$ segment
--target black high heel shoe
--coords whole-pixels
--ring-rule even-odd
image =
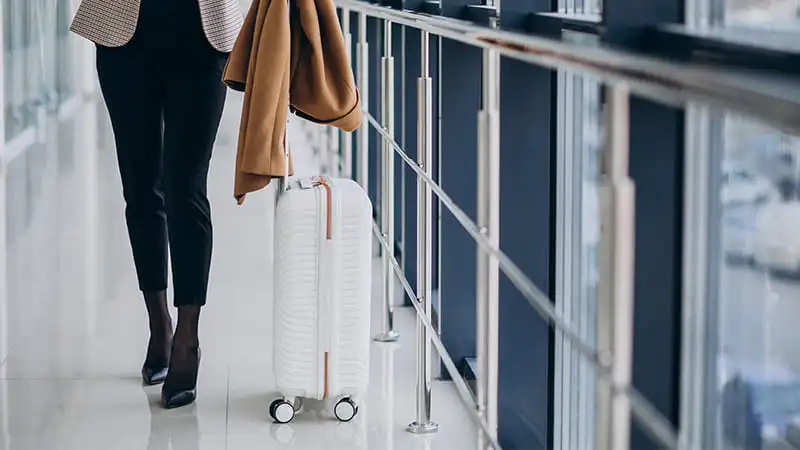
[[[142,379],[144,385],[148,386],[152,386],[157,385],[162,383],[166,380],[168,373],[168,367],[164,367],[160,369],[155,369],[147,367],[143,367],[141,371]]]
[[[182,407],[194,403],[197,397],[197,380],[199,371],[199,367],[201,359],[201,351],[198,346],[196,353],[196,364],[193,378],[191,382],[191,386],[186,385],[189,383],[182,383],[186,380],[179,380],[175,383],[170,383],[170,379],[166,379],[162,388],[162,404],[165,409],[172,409]],[[173,384],[178,384],[178,386],[173,386]]]
[[[173,337],[172,323],[167,304],[166,291],[162,290],[143,293],[147,310],[150,329],[150,338],[147,349],[147,354],[141,372],[143,384],[149,386],[163,383],[167,376]]]
[[[164,366],[155,365],[151,365],[150,356],[150,346],[148,346],[148,354],[141,370],[142,379],[144,386],[151,386],[163,383],[167,378],[169,363],[169,358]]]

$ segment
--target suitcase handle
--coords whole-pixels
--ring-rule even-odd
[[[285,131],[284,129],[283,144],[283,150],[284,168],[283,177],[279,179],[278,192],[278,197],[284,192],[291,190],[290,175],[290,163],[289,165],[290,157],[290,153],[288,138],[288,129],[291,115],[291,111],[287,117]]]

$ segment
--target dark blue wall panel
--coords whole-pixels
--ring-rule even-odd
[[[432,78],[432,83],[433,91],[432,95],[433,109],[433,129],[432,138],[434,143],[433,154],[433,164],[432,171],[434,179],[439,183],[441,179],[440,174],[440,160],[441,156],[440,135],[440,83],[441,81],[438,75],[440,68],[439,62],[440,46],[441,40],[437,37],[432,36],[430,40],[430,75]],[[440,277],[439,270],[440,222],[441,212],[438,198],[434,193],[433,197],[434,205],[433,213],[434,217],[433,238],[434,243],[433,254],[434,268],[433,266],[434,289],[438,291]]]
[[[552,245],[555,238],[553,202],[555,178],[552,174],[553,151],[551,109],[550,99],[555,80],[552,72],[511,60],[503,60],[501,71],[501,235],[501,248],[541,290],[552,297],[551,280],[554,270]],[[506,277],[500,277],[500,443],[507,449],[547,449],[550,431],[550,331],[548,325]]]
[[[404,79],[406,89],[404,98],[406,113],[406,118],[404,126],[404,145],[410,157],[417,159],[417,81],[420,75],[420,31],[412,29],[407,29],[405,35],[406,60],[404,70],[400,75]],[[403,188],[406,212],[404,217],[406,232],[404,240],[404,271],[412,286],[416,289],[417,227],[417,174],[407,166],[402,175],[403,184],[398,183],[398,188]]]
[[[644,48],[647,43],[647,28],[661,24],[682,23],[685,16],[684,9],[684,0],[611,0],[603,3],[604,12],[603,17],[606,29],[604,37],[607,42],[633,48]]]
[[[651,403],[677,427],[678,423],[680,390],[681,305],[682,223],[684,116],[682,111],[634,98],[630,104],[630,172],[636,187],[635,285],[633,383]],[[657,24],[682,23],[684,18],[684,0],[605,0],[604,7],[605,42],[633,48],[646,47],[647,28]],[[658,448],[636,424],[632,431],[631,448],[646,450]]]
[[[404,44],[402,31],[404,27],[393,23],[392,52],[394,59],[394,131],[395,141],[407,151],[406,140],[403,131],[404,116],[403,75],[404,66],[403,55]],[[401,158],[392,150],[392,156],[394,160],[394,198],[395,212],[394,219],[396,247],[400,251],[402,224],[403,218],[402,214],[403,190],[402,178],[405,164]],[[414,56],[418,50],[414,48],[407,48],[407,54]],[[398,251],[395,255],[400,259],[403,255]]]
[[[357,44],[359,41],[359,32],[358,15],[354,13],[350,13],[351,54],[351,65],[357,85],[360,82],[357,70]],[[361,129],[357,129],[353,134],[352,140],[353,144],[352,151],[353,156],[351,170],[355,179],[359,179],[360,175],[358,172],[358,144],[360,137]],[[369,100],[362,97],[361,102],[368,102]],[[363,96],[363,89],[359,94]],[[360,90],[363,87],[358,86]]]
[[[481,50],[448,40],[443,40],[441,60],[442,97],[441,148],[441,183],[444,189],[459,206],[474,220],[476,213],[476,194],[475,185],[477,177],[476,164],[477,115],[481,99]],[[441,302],[442,338],[457,365],[475,354],[475,279],[476,243],[450,213],[443,209],[441,220]]]
[[[381,59],[383,55],[383,42],[382,37],[383,25],[382,21],[370,18],[367,22],[367,31],[369,47],[369,110],[374,117],[380,121],[380,112],[381,104],[380,97],[381,75]],[[375,129],[370,126],[369,139],[369,169],[368,192],[373,202],[376,213],[380,218],[380,193],[379,184],[381,172],[380,146],[381,138]]]
[[[636,188],[636,226],[635,249],[636,254],[634,334],[633,384],[656,408],[676,425],[678,424],[680,389],[681,265],[682,261],[683,181],[683,115],[681,111],[638,99],[631,101],[630,169]],[[658,448],[636,425],[633,430],[631,448],[644,450]]]

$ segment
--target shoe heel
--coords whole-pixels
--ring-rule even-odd
[[[152,386],[162,384],[166,380],[168,372],[168,366],[161,369],[155,369],[144,367],[141,372],[143,384],[146,386]]]
[[[195,402],[197,398],[197,376],[199,373],[199,369],[201,358],[201,351],[198,347],[197,366],[197,370],[194,382],[194,386],[190,389],[176,391],[170,392],[167,383],[165,383],[162,389],[162,404],[165,409],[173,409],[189,405]]]

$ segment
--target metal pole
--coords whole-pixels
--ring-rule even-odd
[[[6,205],[6,191],[7,169],[5,161],[5,146],[6,142],[5,133],[5,84],[4,75],[6,71],[4,64],[5,58],[0,58],[0,366],[3,366],[3,362],[8,355],[8,311],[7,304],[8,300],[7,291],[7,264],[6,229],[7,216]],[[0,391],[0,431],[4,436],[8,436],[8,414],[7,396],[3,386]],[[5,16],[10,12],[3,9],[3,4],[0,4],[0,48],[4,48],[4,32],[3,28],[6,23]],[[8,437],[3,438],[8,447]],[[11,21],[7,23],[15,23]]]
[[[500,65],[499,54],[494,50],[486,49],[483,55],[483,105],[478,117],[478,208],[477,225],[494,246],[499,246],[499,231],[500,211],[499,207],[500,159],[500,129],[499,114],[500,92]],[[499,268],[497,259],[478,248],[476,264],[477,352],[478,371],[477,378],[477,394],[478,410],[493,434],[491,438],[496,439],[498,398],[499,310]],[[485,434],[479,431],[478,438],[478,449],[483,450],[490,448],[490,441]]]
[[[381,139],[381,148],[382,152],[381,163],[381,230],[388,243],[393,247],[395,243],[394,184],[394,150],[391,143],[385,139]],[[392,55],[392,23],[384,20],[384,55],[382,59],[381,104],[381,125],[390,137],[394,140],[394,59]],[[383,277],[384,285],[383,294],[384,308],[382,316],[382,329],[380,334],[375,337],[376,342],[395,342],[400,336],[394,328],[394,282],[395,278],[391,260],[394,256],[394,252],[390,250],[381,251],[383,266]]]
[[[336,177],[342,177],[342,165],[341,161],[342,157],[340,149],[340,130],[338,130],[333,127],[326,127],[326,147],[325,149],[329,157],[332,175]]]
[[[626,85],[614,85],[607,88],[605,111],[605,130],[606,140],[603,155],[603,178],[600,188],[600,201],[601,229],[598,259],[600,276],[598,284],[597,311],[597,348],[601,363],[611,368],[611,385],[603,381],[596,388],[596,450],[625,450],[629,449],[630,423],[630,401],[627,395],[618,394],[617,389],[629,386],[631,381],[633,326],[634,246],[634,185],[628,174],[629,142],[629,95]]]
[[[352,151],[353,147],[352,134],[343,131],[339,131],[339,145],[340,149],[339,172],[340,176],[347,178],[353,178],[352,167]],[[352,62],[352,40],[350,20],[351,13],[348,8],[342,8],[342,27],[344,31],[344,36],[347,60]],[[361,102],[367,102],[363,98]]]
[[[363,12],[358,12],[359,28],[359,40],[356,46],[356,63],[357,81],[360,93],[361,107],[364,112],[368,112],[369,102],[369,77],[368,60],[367,21],[367,15]],[[368,190],[368,161],[369,131],[370,125],[365,119],[358,130],[357,151],[357,180],[364,190]]]
[[[432,270],[433,266],[432,255],[432,189],[423,179],[418,177],[417,182],[418,209],[417,218],[417,289],[419,302],[424,306],[427,319],[432,320]],[[432,129],[432,80],[429,73],[429,33],[421,30],[421,75],[418,80],[418,107],[417,114],[418,126],[417,135],[418,163],[428,176],[432,175],[433,150]],[[438,431],[438,424],[431,421],[431,340],[422,321],[418,317],[417,324],[417,373],[416,396],[416,420],[409,425],[408,431],[415,434],[430,434]]]

